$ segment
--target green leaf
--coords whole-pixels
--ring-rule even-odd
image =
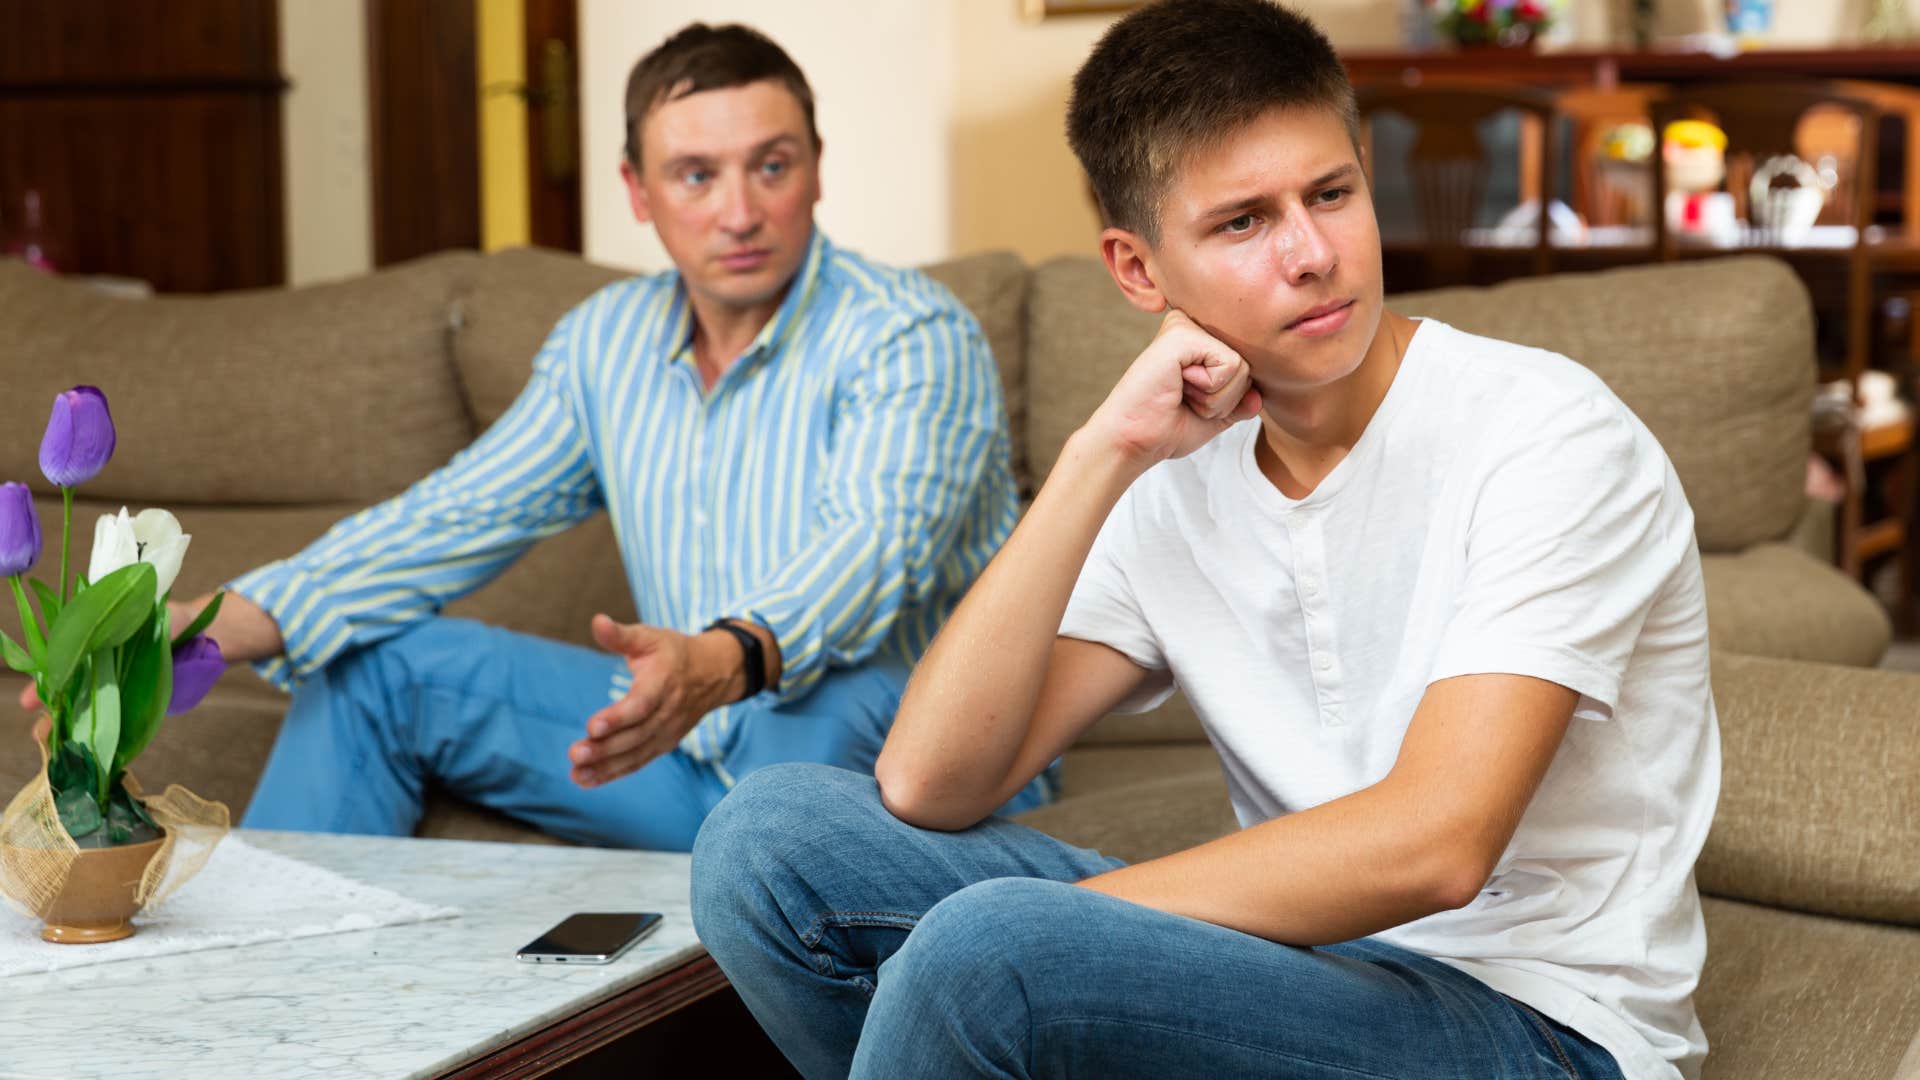
[[[36,579],[28,579],[29,584],[40,605],[43,623],[50,626],[57,617],[63,606],[57,593],[52,589]]]
[[[125,786],[123,776],[116,776],[112,786],[110,805],[120,805],[126,807],[139,821],[152,828],[157,829],[157,824],[149,814],[143,802],[135,797]]]
[[[121,687],[121,730],[112,768],[116,774],[134,760],[152,740],[164,719],[172,693],[172,652],[167,633],[165,608],[159,608],[143,634],[131,640],[121,651],[129,654],[126,676]]]
[[[173,637],[172,645],[177,647],[196,635],[204,631],[207,626],[211,624],[221,605],[225,595],[224,590],[215,593],[210,601],[185,629]]]
[[[80,593],[63,609],[49,632],[47,672],[50,686],[65,688],[82,659],[99,651],[116,647],[137,632],[154,608],[157,581],[151,564],[135,563],[112,572]]]
[[[48,763],[49,784],[57,796],[71,790],[79,790],[90,794],[93,786],[92,777],[85,755],[91,752],[78,740],[69,740],[61,745],[57,753],[51,756]]]
[[[56,796],[56,808],[63,827],[72,838],[76,840],[94,833],[103,826],[105,819],[90,793],[80,789],[73,789]]]
[[[97,799],[104,804],[108,796],[108,772],[99,765],[114,761],[121,735],[122,719],[120,685],[113,665],[104,657],[98,657],[95,664],[93,700],[88,715],[85,740],[91,749],[95,760]]]
[[[28,652],[37,666],[44,667],[46,656],[46,646],[39,623],[28,600],[26,589],[22,584],[19,575],[10,576],[10,585],[15,598],[21,621],[23,635],[26,639]]]
[[[33,657],[10,637],[0,630],[0,656],[11,669],[24,674],[33,675],[40,673],[40,665],[36,664]]]

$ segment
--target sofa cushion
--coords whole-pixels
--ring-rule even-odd
[[[1710,1045],[1702,1075],[1705,1080],[1800,1080],[1812,1077],[1890,1078],[1920,1023],[1920,931],[1802,914],[1709,897],[1703,903],[1708,939],[1707,963],[1694,1000]]]
[[[605,285],[629,276],[626,272],[588,262],[577,255],[540,248],[518,248],[497,252],[479,259],[464,292],[457,299],[452,355],[476,422],[476,431],[490,426],[509,407],[530,377],[534,357],[562,315]]]
[[[1892,627],[1886,611],[1872,595],[1834,567],[1784,543],[1762,543],[1745,551],[1702,556],[1702,563],[1709,613],[1709,631],[1714,648],[1736,653],[1867,667],[1877,665],[1891,641]]]
[[[1920,723],[1916,719],[1920,678],[1912,674],[1717,653],[1712,675],[1722,737],[1723,764],[1721,797],[1696,873],[1704,893],[1811,912],[1920,926]]]
[[[1019,257],[1007,252],[993,252],[956,259],[922,268],[925,273],[951,290],[979,321],[993,351],[1000,376],[1012,440],[1012,467],[1020,492],[1030,494],[1033,489],[1024,436],[1027,405],[1025,381],[1024,324],[1029,272]]]
[[[155,738],[131,768],[147,790],[156,792],[178,783],[201,797],[227,803],[237,824],[248,805],[284,714],[287,699],[244,668],[231,668],[202,703],[187,714],[167,718]],[[40,769],[40,754],[25,725],[11,722],[0,725],[0,799],[10,798]],[[0,715],[19,716],[15,699],[29,683],[24,676],[0,670]]]
[[[477,255],[449,252],[335,284],[194,296],[125,299],[27,269],[17,261],[0,261],[0,312],[5,312],[8,384],[0,402],[0,477],[28,481],[45,490],[37,465],[38,442],[56,393],[79,382],[101,387],[111,403],[119,441],[113,461],[83,489],[91,496],[170,506],[189,503],[304,504],[376,499],[398,491],[445,461],[475,435],[445,350],[448,304]]]
[[[1123,299],[1101,261],[1089,256],[1069,256],[1046,261],[1033,272],[1027,309],[1026,373],[1028,406],[1026,429],[1028,462],[1035,484],[1043,483],[1070,435],[1091,415],[1159,327],[1162,317],[1136,310]]]
[[[1061,801],[1019,815],[1017,821],[1067,842],[1132,862],[1154,858],[1214,839],[1238,827],[1226,793],[1224,779],[1217,763],[1181,773],[1076,795],[1069,792]],[[1131,752],[1148,753],[1146,747]]]
[[[1464,330],[1561,352],[1593,369],[1646,423],[1670,455],[1694,509],[1701,546],[1706,551],[1734,550],[1787,535],[1801,514],[1813,379],[1812,317],[1805,291],[1790,269],[1772,258],[1744,257],[1514,281],[1490,289],[1464,288],[1390,296],[1388,304],[1403,314],[1433,316]],[[1035,271],[1028,314],[1029,454],[1035,477],[1043,480],[1067,438],[1101,401],[1156,328],[1160,318],[1127,305],[1096,258],[1068,257],[1048,262]]]
[[[1403,314],[1435,317],[1463,330],[1563,353],[1593,370],[1646,424],[1670,456],[1694,511],[1702,551],[1727,551],[1782,537],[1793,528],[1804,506],[1805,461],[1810,445],[1810,410],[1815,372],[1812,311],[1806,290],[1792,270],[1777,259],[1751,256],[1517,280],[1489,288],[1458,288],[1392,296],[1388,304]]]

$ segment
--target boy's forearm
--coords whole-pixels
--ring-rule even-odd
[[[1031,509],[944,626],[914,672],[875,770],[890,807],[910,820],[930,809],[986,801],[1005,779],[1026,734],[1045,675],[1048,659],[1071,592],[1094,540],[1111,509],[1142,469],[1082,431],[1069,440]]]
[[[1296,812],[1168,856],[1124,867],[1080,882],[1081,886],[1160,910],[1198,919],[1285,944],[1308,947],[1360,938],[1466,903],[1478,890],[1465,868],[1472,859],[1454,838],[1426,821],[1415,802],[1387,783],[1305,810]]]

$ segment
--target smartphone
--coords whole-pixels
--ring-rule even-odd
[[[518,951],[517,958],[523,962],[547,963],[608,964],[658,928],[664,917],[657,913],[577,913],[568,917]]]

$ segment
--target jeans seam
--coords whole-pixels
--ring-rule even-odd
[[[1199,1038],[1238,1047],[1261,1054],[1373,1080],[1397,1080],[1392,1076],[1337,1062],[1332,1062],[1287,1052],[1241,1040],[1213,1035],[1202,1035],[1187,1029],[1129,1019],[1091,1015],[1063,1017],[1042,1021],[1032,1026],[1034,1031],[1050,1026],[1091,1022],[1113,1024],[1133,1029],[1143,1028],[1175,1034],[1185,1038]]]
[[[834,970],[833,957],[819,947],[827,927],[871,926],[886,927],[911,931],[918,921],[917,917],[904,913],[880,911],[862,911],[858,912],[827,912],[817,917],[798,938],[807,950],[816,972],[826,977],[840,977]],[[871,995],[871,983],[867,990]]]
[[[1517,1003],[1529,1017],[1553,1051],[1563,1069],[1572,1080],[1581,1080],[1579,1072],[1571,1061],[1557,1037],[1538,1012],[1523,1003]]]

